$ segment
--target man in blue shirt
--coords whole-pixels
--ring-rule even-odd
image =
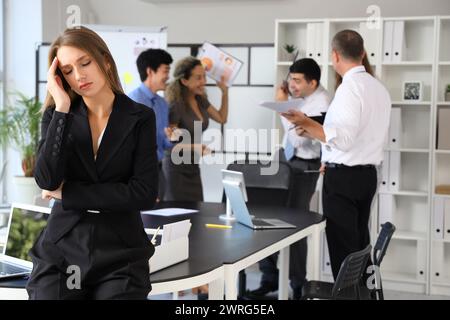
[[[130,98],[139,103],[146,105],[154,110],[156,117],[157,141],[157,153],[159,164],[159,199],[163,200],[164,182],[164,178],[161,167],[161,162],[164,156],[164,151],[172,146],[166,135],[165,130],[169,125],[168,121],[169,117],[169,111],[167,102],[162,97],[157,94],[158,91],[165,90],[169,78],[170,64],[174,61],[169,53],[161,49],[148,49],[139,55],[136,62],[142,83],[138,88],[129,93]]]

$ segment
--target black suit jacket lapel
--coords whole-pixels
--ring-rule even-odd
[[[96,165],[98,175],[101,175],[102,172],[106,167],[108,163],[119,150],[124,141],[136,124],[139,118],[135,114],[136,110],[129,105],[133,102],[124,95],[117,94],[113,105],[113,109],[111,114],[100,145],[97,152]]]
[[[95,166],[94,157],[92,146],[92,142],[91,133],[89,125],[89,121],[87,115],[87,110],[85,104],[81,98],[79,102],[72,108],[73,118],[72,134],[75,138],[75,147],[78,151],[77,154],[84,165],[89,175],[92,179],[92,181],[99,181],[97,171]]]

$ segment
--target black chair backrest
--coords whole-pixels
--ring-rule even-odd
[[[291,169],[287,163],[281,162],[276,163],[279,167],[277,172],[273,175],[263,175],[261,173],[272,165],[272,163],[267,164],[259,162],[237,161],[228,165],[227,169],[230,170],[243,172],[249,204],[287,206],[288,204],[292,180]]]
[[[332,291],[332,297],[337,298],[340,292],[345,288],[354,287],[356,291],[357,298],[359,298],[359,287],[360,281],[367,264],[372,248],[370,243],[366,248],[362,250],[348,255],[343,262],[341,266]]]
[[[394,233],[396,229],[396,228],[391,222],[387,222],[383,224],[376,243],[374,248],[373,259],[373,263],[377,266],[379,267],[386,253],[387,248]]]

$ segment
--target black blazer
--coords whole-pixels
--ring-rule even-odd
[[[156,149],[156,124],[153,110],[135,102],[123,94],[116,94],[112,111],[95,160],[86,106],[80,97],[71,104],[70,112],[66,114],[55,111],[55,107],[46,109],[42,119],[42,139],[39,144],[35,174],[35,179],[40,188],[47,190],[56,190],[64,180],[62,192],[62,201],[55,201],[47,226],[47,233],[52,242],[56,242],[72,229],[84,214],[98,214],[105,215],[105,223],[109,223],[127,245],[132,246],[148,245],[149,241],[145,235],[139,211],[153,208],[157,196],[158,176],[158,165]],[[91,213],[86,210],[100,211],[100,213]]]

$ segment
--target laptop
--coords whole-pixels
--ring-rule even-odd
[[[296,228],[296,226],[283,221],[279,219],[264,219],[252,218],[245,203],[244,199],[239,182],[235,181],[225,181],[224,179],[223,184],[226,195],[229,200],[235,217],[238,222],[246,226],[255,230],[266,229],[277,229]]]
[[[33,265],[28,252],[34,244],[39,235],[47,224],[47,220],[51,211],[51,208],[20,204],[13,204],[10,211],[9,216],[7,220],[7,224],[0,225],[0,246],[2,246],[2,253],[0,256],[0,279],[30,275]]]

